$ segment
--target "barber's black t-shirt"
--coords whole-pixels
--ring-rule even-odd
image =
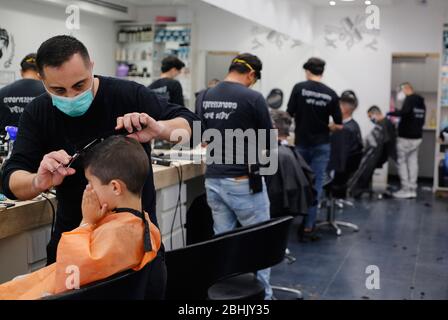
[[[179,105],[184,106],[184,102],[183,91],[182,87],[179,81],[173,79],[167,78],[162,78],[153,82],[149,87],[152,91],[167,98],[169,102],[175,104]]]
[[[426,108],[424,98],[416,94],[411,95],[406,97],[402,109],[394,112],[389,113],[390,116],[394,116],[401,117],[400,122],[398,128],[398,136],[402,138],[411,139],[421,139],[423,136],[423,129],[425,122],[426,112]]]
[[[295,118],[295,145],[310,146],[329,143],[329,118],[331,116],[336,124],[342,124],[342,117],[339,104],[339,99],[336,93],[329,87],[322,83],[314,81],[307,81],[296,84],[294,87],[288,104],[288,113]]]
[[[244,139],[244,142],[238,143],[237,139],[226,138],[226,129],[236,130],[240,129],[244,132],[249,129],[254,129],[255,137],[257,141],[254,147],[257,155],[261,152],[261,148],[257,148],[259,139],[263,136],[258,135],[257,129],[266,129],[266,141],[260,141],[260,145],[266,146],[266,150],[270,148],[269,141],[269,130],[272,129],[272,122],[265,99],[261,94],[238,83],[223,81],[216,86],[202,93],[198,96],[197,103],[202,102],[202,106],[196,106],[200,112],[203,123],[205,129],[217,129],[223,138],[221,149],[217,148],[218,144],[213,144],[213,152],[210,154],[216,159],[221,159],[222,163],[207,164],[206,177],[211,178],[222,178],[243,176],[248,174],[248,163],[251,157],[255,158],[256,156],[248,154],[248,139]],[[212,148],[212,143],[216,140],[213,139],[207,148]],[[229,149],[231,144],[233,144],[233,148]],[[239,159],[244,159],[244,161],[239,161]],[[201,96],[205,93],[205,97]]]
[[[114,131],[118,117],[134,112],[145,113],[157,120],[165,120],[181,117],[186,119],[192,128],[192,122],[199,119],[186,108],[172,104],[161,98],[143,86],[133,82],[111,78],[98,76],[100,81],[98,90],[93,102],[89,109],[82,117],[71,117],[66,115],[53,106],[50,95],[46,94],[40,96],[32,101],[25,109],[20,120],[18,135],[13,150],[12,156],[6,163],[3,169],[2,183],[4,192],[8,198],[15,199],[14,195],[9,188],[9,180],[12,173],[18,170],[23,170],[36,173],[43,156],[53,151],[64,150],[72,156],[78,149],[102,134]],[[69,231],[79,226],[82,218],[81,203],[83,192],[87,183],[81,161],[77,160],[73,166],[76,170],[76,174],[66,178],[62,184],[56,188],[58,204],[57,210],[56,229],[60,232]],[[152,166],[146,181],[143,192],[144,209],[150,214],[151,221],[157,224],[156,216],[155,195]],[[143,145],[150,161],[150,144]]]
[[[18,126],[20,117],[26,105],[39,95],[45,93],[45,89],[41,81],[30,79],[22,79],[0,89],[0,132],[4,132],[6,126]]]

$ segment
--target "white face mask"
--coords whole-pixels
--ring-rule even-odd
[[[404,92],[403,91],[399,91],[401,92],[398,92],[397,97],[397,101],[401,102],[405,100],[406,98],[406,96]]]

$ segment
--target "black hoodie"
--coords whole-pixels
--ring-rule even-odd
[[[402,138],[413,139],[421,139],[423,135],[423,127],[425,122],[426,110],[424,98],[416,94],[411,95],[406,97],[403,106],[401,110],[389,113],[390,116],[402,117],[401,118],[398,129],[398,136]]]

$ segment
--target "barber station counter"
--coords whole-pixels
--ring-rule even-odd
[[[56,198],[52,195],[49,201],[41,197],[28,201],[14,202],[15,206],[0,212],[0,283],[10,280],[16,276],[34,271],[44,266],[46,262],[46,245],[50,239],[52,216],[50,201],[56,206]],[[167,167],[153,164],[155,189],[156,187],[157,219],[166,251],[184,246],[186,238],[186,230],[180,226],[186,223],[186,212],[194,199],[205,192],[204,187],[204,180],[205,164],[194,164],[190,161],[175,162],[180,166],[182,175],[180,205],[177,206],[179,195],[179,170],[174,167]],[[176,218],[173,225],[175,214]]]

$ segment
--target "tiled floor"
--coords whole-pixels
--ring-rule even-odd
[[[282,263],[272,269],[271,284],[284,285],[302,290],[306,299],[391,299],[395,300],[412,299],[448,299],[448,199],[435,199],[432,193],[421,189],[417,200],[403,200],[387,199],[371,201],[366,198],[355,203],[355,208],[347,208],[337,214],[338,219],[356,223],[361,230],[357,233],[343,227],[343,234],[338,238],[330,228],[320,230],[321,241],[309,243],[298,243],[296,233],[299,221],[295,222],[292,228],[289,245],[292,254],[298,260],[292,264]],[[380,289],[366,289],[366,281],[369,276],[366,272],[366,268],[371,265],[378,266],[380,273],[379,281]],[[288,298],[276,292],[278,299]],[[320,219],[326,217],[322,212]]]

